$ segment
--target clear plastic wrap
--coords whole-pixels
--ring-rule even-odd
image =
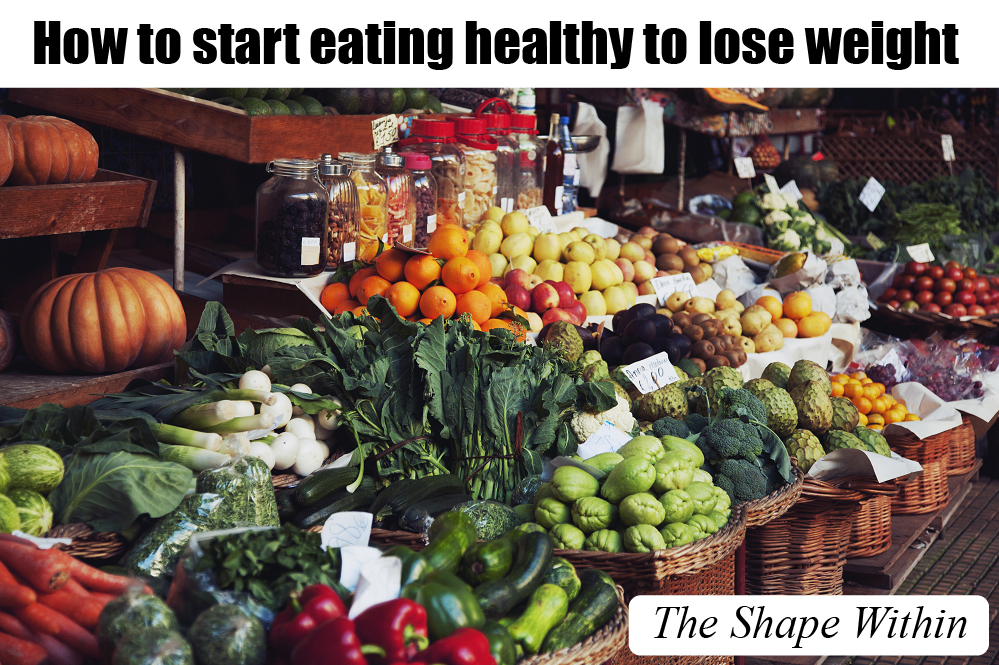
[[[457,510],[468,515],[475,525],[477,535],[479,540],[494,540],[520,524],[521,520],[510,506],[493,500],[483,500],[481,501],[473,501],[457,506]]]
[[[515,506],[529,504],[533,504],[535,495],[538,489],[543,483],[540,475],[529,475],[518,483],[514,490],[511,503]]]
[[[154,577],[172,576],[177,564],[187,547],[191,537],[195,533],[237,526],[237,524],[225,524],[218,510],[226,500],[220,493],[197,493],[184,498],[175,510],[165,516],[137,542],[126,555],[122,564],[126,569]]]
[[[266,632],[260,620],[250,615],[240,607],[233,605],[216,605],[201,613],[193,623],[187,635],[198,663],[214,665],[263,665],[267,658],[267,647]]]
[[[239,526],[279,526],[277,506],[270,472],[263,460],[247,455],[239,455],[221,467],[203,471],[198,475],[196,492],[219,494],[227,500],[220,508],[220,512],[224,512],[218,528],[229,528]]]
[[[179,630],[179,624],[173,611],[157,596],[145,594],[138,590],[132,590],[110,601],[100,613],[95,631],[100,649],[106,660],[110,660],[117,644],[128,631],[136,629],[156,627],[174,631]]]
[[[155,627],[153,628],[140,628],[127,632],[117,645],[111,665],[194,665],[195,661],[191,646],[178,631]]]

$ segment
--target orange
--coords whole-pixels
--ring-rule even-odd
[[[873,380],[869,378],[866,377],[862,379],[861,378],[860,383],[863,385],[867,386],[873,384]]]
[[[473,320],[472,319],[471,324],[473,329],[477,331],[481,331],[481,327],[480,324]]]
[[[772,323],[781,331],[783,338],[796,338],[798,335],[798,326],[793,320],[786,318],[779,318]]]
[[[783,310],[781,302],[776,298],[772,296],[761,296],[754,304],[763,306],[771,315],[773,321],[775,322],[783,316]]]
[[[887,425],[895,423],[902,421],[904,417],[894,410],[888,410],[884,415],[885,424]]]
[[[390,282],[397,282],[403,280],[405,267],[410,255],[396,248],[390,248],[383,251],[377,258],[375,262],[375,266],[379,275]]]
[[[402,281],[391,285],[384,295],[395,308],[398,314],[404,317],[408,317],[414,314],[418,309],[421,296],[420,291],[414,286],[408,282]]]
[[[523,327],[513,322],[508,320],[491,318],[481,324],[481,331],[487,331],[501,328],[512,331],[519,342],[526,340],[526,332]]]
[[[479,269],[480,276],[476,288],[480,287],[489,282],[492,277],[492,265],[487,255],[477,250],[469,250],[464,257],[473,261]]]
[[[865,395],[869,400],[872,404],[871,413],[874,414],[884,414],[887,409],[887,406],[885,402],[879,398],[871,399]]]
[[[425,325],[430,325],[433,321],[434,320],[427,318],[423,318],[419,319],[419,323],[421,323]]]
[[[860,396],[862,397],[856,397],[852,399],[853,404],[855,405],[860,413],[865,415],[871,412],[872,407],[872,403],[867,398]]]
[[[879,397],[877,389],[870,385],[864,385],[863,392],[863,396],[872,401],[872,402]]]
[[[884,418],[882,414],[878,413],[872,413],[865,417],[869,423],[877,425],[884,425]],[[858,419],[858,424],[867,424],[865,423],[860,423]]]
[[[507,305],[508,301],[504,290],[494,283],[489,282],[476,289],[478,291],[486,295],[490,300],[492,304],[491,317],[494,318],[498,316],[503,312],[507,310]]]
[[[457,300],[456,313],[460,315],[468,312],[474,323],[481,324],[490,318],[491,312],[492,304],[488,296],[478,291],[473,290],[459,296]]]
[[[366,307],[362,306],[358,306],[351,311],[356,316],[366,316],[370,314]]]
[[[913,421],[918,421],[921,419],[915,414],[910,413],[905,416],[904,421],[908,422]]]
[[[867,426],[869,421],[867,416],[863,414],[858,414],[858,425]]]
[[[797,321],[798,335],[803,338],[812,338],[821,336],[828,332],[831,324],[827,315],[819,313],[812,313]]]
[[[331,283],[326,286],[321,293],[320,297],[320,301],[323,307],[329,312],[333,312],[340,303],[350,298],[350,293],[347,285],[342,283]]]
[[[867,377],[865,373],[861,371],[851,373],[850,378],[854,379],[858,381]]]
[[[355,300],[349,299],[341,302],[337,305],[333,312],[334,315],[338,315],[348,311],[352,311],[356,308],[360,306],[359,302]]]
[[[422,291],[439,278],[441,271],[441,266],[434,257],[427,255],[413,255],[407,262],[404,269],[405,278],[418,289]]]
[[[456,307],[456,301],[454,293],[444,286],[434,286],[429,288],[425,291],[420,299],[420,310],[427,318],[434,319],[440,316],[445,318],[449,318],[455,313]]]
[[[376,269],[373,267],[369,267],[361,269],[351,277],[348,285],[350,296],[353,298],[357,296],[360,285],[367,278],[378,274]]]
[[[844,388],[843,384],[834,381],[831,385],[832,391],[831,395],[835,397],[844,395]]]
[[[851,400],[863,397],[863,387],[858,384],[851,384],[844,385],[844,395]]]
[[[881,396],[885,395],[885,388],[884,384],[876,382],[870,384],[878,390],[878,395]]]
[[[845,384],[849,382],[849,377],[844,374],[837,374],[832,377],[831,380],[838,383]]]
[[[477,288],[480,276],[480,272],[474,261],[463,256],[459,256],[448,260],[441,271],[441,278],[445,286],[449,288],[454,294],[462,294]]]
[[[812,302],[811,298],[807,293],[801,292],[795,292],[788,295],[784,300],[782,309],[785,317],[795,320],[799,320],[803,319],[812,313]]]
[[[883,431],[883,427],[879,425],[873,425],[868,428],[874,431],[880,433]]]
[[[438,226],[436,231],[432,234],[428,244],[428,249],[433,257],[449,260],[466,254],[469,248],[469,240],[467,232],[460,227],[448,224]]]
[[[367,278],[361,283],[358,289],[358,299],[362,305],[366,305],[371,297],[375,295],[384,295],[392,285],[389,281],[379,276],[375,275]]]

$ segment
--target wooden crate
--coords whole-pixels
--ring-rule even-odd
[[[129,227],[144,227],[148,219],[157,184],[155,180],[99,169],[91,182],[55,185],[0,187],[0,239],[21,238],[115,229]]]
[[[197,150],[245,163],[265,163],[278,158],[317,158],[324,153],[337,153],[345,151],[372,152],[373,146],[371,122],[379,115],[337,116],[251,116],[232,108],[180,94],[154,89],[117,88],[63,89],[10,89],[10,101],[42,109],[54,114],[92,122],[185,148]]]

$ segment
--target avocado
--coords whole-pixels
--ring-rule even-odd
[[[268,89],[264,88],[248,88],[246,93],[246,97],[251,97],[263,100],[267,95]]]
[[[392,103],[387,113],[399,113],[406,109],[406,93],[404,89],[400,88],[391,88],[392,99]]]
[[[360,90],[356,88],[342,88],[340,89],[327,89],[324,93],[321,101],[327,106],[332,106],[342,115],[358,114],[360,107]]]
[[[360,89],[360,97],[359,114],[372,114],[376,112],[378,101],[378,90],[371,88]]]
[[[394,101],[392,89],[377,89],[377,101],[375,111],[376,113],[383,114],[390,113]]]
[[[288,97],[293,98],[297,97],[303,94],[306,88],[290,88]]]
[[[269,98],[264,100],[271,108],[273,115],[291,115],[291,112],[287,106],[281,101]]]
[[[288,99],[283,102],[285,106],[289,109],[291,115],[295,115],[302,116],[307,115],[305,108],[298,102],[292,99]]]
[[[237,100],[241,100],[247,96],[248,88],[228,88],[221,90],[221,97],[228,97]]]
[[[273,99],[282,102],[289,97],[291,90],[290,88],[284,88],[276,89],[272,88],[268,90],[267,99]]]
[[[428,94],[426,89],[406,89],[407,98],[406,103],[406,108],[416,110],[420,110],[425,108],[427,102]]]
[[[240,100],[229,97],[221,97],[212,100],[214,103],[230,107],[236,109],[241,110],[245,110],[245,106]]]
[[[433,113],[443,113],[442,106],[440,100],[436,96],[432,95],[428,95],[426,104],[425,109]]]
[[[248,115],[255,116],[266,116],[273,115],[271,107],[264,100],[249,96],[241,100]]]
[[[293,99],[302,106],[308,115],[318,116],[325,114],[323,104],[313,97],[305,95],[299,95]]]

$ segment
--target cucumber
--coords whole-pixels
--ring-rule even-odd
[[[353,468],[345,468],[327,469],[316,471],[299,483],[295,491],[296,501],[302,506],[314,505],[324,497],[343,490],[351,484],[357,478],[357,470]]]
[[[501,579],[487,582],[478,587],[474,592],[487,618],[499,619],[505,616],[519,603],[528,598],[535,589],[542,583],[550,568],[553,555],[554,543],[548,534],[531,531],[515,542],[516,552],[513,564],[507,576]]]
[[[476,541],[476,533],[474,524],[471,518],[463,513],[456,511],[450,511],[435,519],[428,532],[429,545],[420,553],[435,571],[455,572],[465,553]]]
[[[544,579],[544,583],[549,583],[554,584],[560,587],[565,591],[570,602],[574,600],[579,594],[581,587],[581,582],[573,565],[565,559],[560,557],[553,557],[551,566],[547,574]]]
[[[427,523],[427,518],[435,518],[446,512],[453,510],[456,506],[471,501],[471,496],[464,494],[447,494],[415,503],[407,508],[400,520],[402,527],[415,533],[422,533]]]
[[[285,522],[292,519],[297,512],[301,509],[294,498],[295,492],[286,490],[276,493],[276,501],[278,508],[278,515],[281,521]]]
[[[344,491],[329,496],[318,504],[302,510],[292,520],[295,525],[305,529],[321,525],[330,516],[334,513],[361,510],[373,502],[375,495],[372,488],[364,489],[362,483],[362,487],[352,494]]]
[[[423,477],[415,480],[410,484],[405,485],[403,489],[392,496],[387,502],[394,514],[401,515],[408,508],[415,503],[443,495],[461,493],[465,492],[465,482],[455,475],[445,474],[444,475]]]
[[[391,509],[386,510],[386,507],[393,498],[403,492],[411,485],[418,481],[406,478],[392,483],[378,494],[377,498],[370,508],[370,511],[377,517],[384,517],[391,514]]]
[[[552,652],[578,644],[603,627],[617,613],[619,602],[614,582],[604,571],[588,569],[577,573],[582,586],[579,594],[570,604],[568,613],[563,621],[549,632],[542,645],[541,652]]]

